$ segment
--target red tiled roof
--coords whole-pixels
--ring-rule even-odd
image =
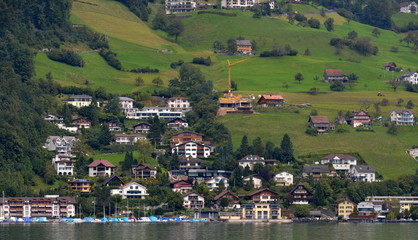
[[[343,75],[343,71],[339,69],[326,69],[325,72],[328,76],[336,76]]]
[[[114,165],[108,161],[106,160],[94,160],[90,165],[89,163],[88,167],[96,167],[100,165],[101,164],[107,167],[115,167],[115,165]]]

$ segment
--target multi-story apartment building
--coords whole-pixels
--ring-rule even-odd
[[[177,13],[190,12],[195,10],[196,8],[196,3],[195,1],[187,0],[166,0],[165,2],[165,6],[166,14],[173,14]]]
[[[167,120],[171,120],[176,118],[180,118],[184,117],[184,113],[183,112],[179,112],[171,111],[171,109],[166,107],[145,107],[141,110],[136,110],[130,111],[126,113],[126,118],[131,119],[147,119],[155,117],[153,116],[157,116],[161,119]]]
[[[242,210],[242,219],[258,219],[262,220],[273,219],[281,219],[281,209],[279,205],[278,204],[262,203],[254,203],[252,204],[244,204],[241,206]]]
[[[201,196],[196,193],[189,193],[185,195],[184,196],[183,207],[190,209],[203,209],[204,207],[205,202],[204,197]]]
[[[189,101],[188,98],[182,97],[172,97],[167,100],[167,107],[173,111],[174,112],[187,112],[191,110],[191,106]]]
[[[89,181],[85,179],[73,179],[69,181],[68,182],[68,188],[70,191],[74,191],[84,193],[90,193],[91,191],[91,185]]]
[[[260,2],[257,0],[222,0],[221,3],[221,7],[224,8],[249,8]]]
[[[71,158],[67,155],[55,155],[52,159],[52,164],[56,171],[56,174],[59,175],[74,175],[74,161],[70,159]]]

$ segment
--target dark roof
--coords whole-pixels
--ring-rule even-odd
[[[251,42],[248,40],[236,40],[236,45],[239,46],[252,46]]]
[[[238,199],[238,197],[229,191],[227,190],[226,190],[222,192],[218,194],[218,195],[214,197],[214,201],[218,201],[219,200],[228,193],[232,195],[234,198]]]
[[[388,62],[384,64],[385,67],[389,67],[394,66],[396,67],[396,63],[394,62]]]
[[[267,188],[263,188],[265,189],[261,189],[251,193],[250,193],[245,196],[251,196],[255,195],[264,191],[268,191],[276,195],[277,195],[279,194]]]
[[[373,166],[367,165],[356,165],[358,166],[354,166],[352,167],[358,171],[356,172],[367,173],[374,173],[376,172]]]
[[[205,135],[192,131],[183,131],[179,132],[173,135],[173,137],[176,136],[180,136],[186,134],[191,134],[199,136],[203,136]]]
[[[100,165],[101,164],[107,167],[115,167],[115,165],[114,165],[108,161],[106,160],[94,160],[90,165],[89,163],[88,167],[96,167]]]
[[[146,125],[150,127],[151,125],[147,123],[140,123],[133,126],[133,128],[134,128],[141,125]]]
[[[173,185],[174,187],[174,183],[175,184],[182,182],[189,184],[193,185],[191,184],[193,184],[193,179],[189,179],[185,180],[178,180],[170,183],[171,188]]]
[[[294,190],[295,191],[301,186],[306,190],[308,194],[312,194],[302,183],[298,183],[290,192],[290,194],[293,194]]]
[[[146,137],[145,135],[139,134],[115,134],[115,137]]]
[[[187,120],[180,118],[176,118],[167,122],[168,123],[173,123],[178,121],[182,122],[186,122],[187,124]]]
[[[104,185],[108,184],[109,182],[116,178],[116,179],[120,181],[122,185],[126,185],[125,184],[119,177],[115,175],[112,175],[104,181],[103,184]]]
[[[398,114],[403,114],[405,112],[410,112],[412,114],[414,113],[410,110],[404,109],[395,109],[391,111],[394,112]]]
[[[204,160],[197,158],[182,158],[178,161],[181,163],[202,163]]]
[[[257,161],[264,161],[264,158],[257,155],[248,155],[244,157],[240,160],[238,161],[242,162]]]
[[[92,97],[87,95],[72,95],[74,96],[70,96],[69,99],[84,98],[88,98],[92,99]]]
[[[329,173],[330,171],[328,166],[318,165],[306,165],[304,166],[303,167],[303,173]]]
[[[402,7],[406,7],[410,5],[410,4],[414,2],[410,1],[408,2],[403,2],[399,4],[401,8]]]
[[[317,124],[324,123],[328,123],[326,124],[330,123],[328,117],[326,116],[310,116],[310,122]]]
[[[345,154],[330,154],[328,155],[327,155],[321,158],[321,160],[326,160],[335,159],[333,158],[338,157],[340,159],[357,160],[357,158],[351,155]]]
[[[150,164],[146,163],[141,163],[135,167],[133,168],[136,170],[148,169],[153,170],[157,170],[157,168]]]

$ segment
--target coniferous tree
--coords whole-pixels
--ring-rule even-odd
[[[248,143],[248,139],[246,135],[244,135],[242,139],[241,144],[238,150],[237,149],[237,154],[236,154],[238,159],[240,159],[246,156],[247,155],[251,154],[250,149],[250,147]]]
[[[262,141],[260,137],[257,137],[257,138],[253,140],[253,153],[254,155],[258,155],[263,157],[264,151],[264,147]]]
[[[291,162],[294,160],[293,151],[293,147],[292,143],[288,134],[285,134],[281,143],[282,159],[283,162]]]

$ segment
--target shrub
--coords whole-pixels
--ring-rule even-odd
[[[120,61],[117,58],[117,57],[116,53],[113,53],[113,52],[106,49],[101,49],[99,53],[105,60],[108,64],[109,65],[118,70],[122,70],[122,66]]]
[[[171,68],[174,69],[175,69],[179,66],[183,65],[184,63],[184,61],[182,60],[180,60],[176,62],[172,62],[170,65]]]
[[[222,12],[210,11],[199,11],[198,14],[212,14],[224,16],[228,16],[233,17],[237,16],[237,14],[233,13]]]
[[[345,87],[343,83],[339,81],[334,82],[331,86],[330,84],[330,89],[333,91],[344,91]]]
[[[318,134],[318,132],[316,128],[309,128],[304,132],[307,134],[311,136],[317,136]]]
[[[205,58],[201,57],[196,57],[195,59],[194,57],[192,63],[197,64],[205,65],[206,66],[210,66],[212,62],[211,63],[211,58],[209,57]]]
[[[144,68],[139,68],[130,70],[130,72],[139,73],[159,73],[159,69],[152,69],[148,66]]]
[[[52,59],[51,60],[67,64],[72,66],[83,67],[84,65],[84,60],[77,54],[73,52],[66,50],[51,50],[51,51],[47,53],[48,58]]]

